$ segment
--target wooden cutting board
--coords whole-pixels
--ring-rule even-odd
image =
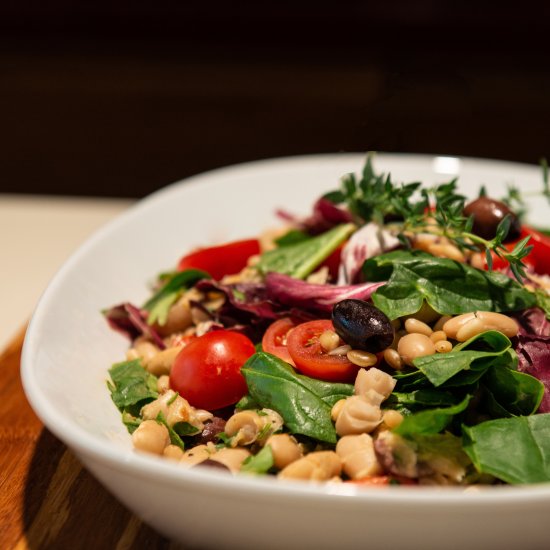
[[[23,330],[0,355],[0,549],[60,549],[77,550],[82,549],[181,549],[144,524],[115,499],[85,470],[72,452],[46,429],[31,409],[24,395],[20,378],[20,360],[24,334]]]

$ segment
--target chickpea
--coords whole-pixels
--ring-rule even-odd
[[[394,409],[389,409],[383,412],[383,424],[390,430],[398,426],[402,422],[404,418],[402,414]]]
[[[178,461],[182,458],[184,453],[182,449],[179,447],[175,445],[169,445],[164,449],[163,454],[163,456],[169,459],[173,460]]]
[[[175,303],[175,304],[170,307],[166,320],[164,324],[155,323],[155,330],[162,336],[168,336],[174,333],[183,331],[189,327],[192,323],[188,298],[184,296]]]
[[[266,446],[269,445],[271,449],[275,467],[282,470],[291,463],[303,457],[302,451],[296,440],[288,434],[273,434],[266,442]]]
[[[132,434],[132,440],[135,448],[139,450],[158,455],[162,454],[164,450],[170,443],[170,439],[168,429],[164,425],[153,420],[144,420]]]
[[[147,371],[155,375],[155,376],[168,375],[177,356],[181,350],[183,346],[175,346],[162,350],[149,359],[145,361],[144,360]]]
[[[399,342],[397,351],[405,364],[411,366],[416,358],[435,354],[435,346],[428,336],[416,333],[412,333],[403,337]]]

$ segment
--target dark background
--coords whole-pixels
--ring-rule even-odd
[[[122,196],[139,197],[176,180],[218,166],[269,157],[310,153],[375,150],[467,155],[537,163],[541,156],[550,156],[550,87],[548,22],[550,4],[471,4],[430,0],[378,2],[168,2],[75,2],[54,0],[49,2],[4,2],[0,4],[0,192]]]

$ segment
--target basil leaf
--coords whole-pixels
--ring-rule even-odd
[[[301,242],[280,247],[263,253],[256,267],[263,273],[274,272],[282,273],[300,279],[304,278],[312,272],[343,242],[355,231],[356,227],[352,224],[341,224],[324,233]]]
[[[143,405],[157,398],[158,396],[156,377],[146,371],[141,365],[141,361],[138,359],[114,364],[109,371],[112,382],[108,384],[113,402],[121,412],[127,411],[131,407],[135,405]]]
[[[429,409],[409,415],[404,417],[403,421],[392,431],[404,437],[412,436],[418,434],[436,434],[444,430],[453,419],[457,415],[463,412],[468,406],[471,396],[467,395],[459,404],[444,408]]]
[[[503,355],[511,346],[510,340],[503,334],[497,331],[488,331],[478,335],[465,342],[456,346],[451,352],[443,354],[436,354],[415,359],[413,363],[429,380],[436,387],[440,386],[462,371],[473,371],[482,374],[491,366],[493,358]],[[486,349],[490,351],[477,351],[476,347]]]
[[[176,301],[183,291],[191,287],[201,279],[210,278],[209,274],[203,271],[195,269],[190,269],[174,273],[163,278],[168,281],[143,305],[143,309],[149,311],[147,322],[150,324],[157,322],[161,325],[165,325],[169,309]]]
[[[331,418],[331,405],[325,401],[329,396],[328,387],[325,388],[324,400],[316,391],[318,386],[306,377],[295,374],[291,366],[282,360],[268,353],[260,352],[253,355],[240,370],[246,380],[250,395],[261,407],[275,410],[283,417],[285,424],[292,433],[305,435],[317,440],[329,443],[336,444],[336,433]],[[333,395],[339,394],[339,384]]]
[[[424,299],[435,310],[442,314],[455,315],[479,310],[500,312],[521,310],[532,306],[537,302],[534,295],[509,277],[500,273],[483,271],[450,259],[434,257],[427,254],[414,254],[399,250],[399,254],[393,253],[385,254],[366,261],[364,269],[367,276],[373,276],[375,280],[383,274],[387,276],[389,269],[393,265],[389,282],[375,291],[372,297],[374,304],[392,319],[416,313],[422,306]]]
[[[273,453],[270,446],[266,445],[255,455],[247,457],[243,462],[241,466],[240,472],[255,474],[266,474],[274,465]]]
[[[550,481],[550,414],[538,414],[533,416],[497,419],[488,421],[472,427],[463,426],[463,447],[479,472],[492,475],[508,483],[515,484],[537,483]]]

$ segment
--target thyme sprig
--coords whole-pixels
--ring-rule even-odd
[[[518,242],[512,251],[508,250],[503,243],[509,231],[512,219],[508,214],[499,224],[494,238],[489,240],[472,233],[473,216],[467,217],[463,214],[466,198],[457,192],[457,179],[432,187],[422,187],[422,182],[400,183],[392,182],[391,174],[375,173],[372,162],[373,154],[369,153],[359,180],[353,173],[342,177],[340,189],[326,194],[325,198],[337,204],[345,204],[354,218],[355,223],[361,225],[372,220],[380,225],[391,224],[397,231],[400,241],[410,247],[410,234],[429,233],[447,238],[461,250],[484,251],[489,270],[493,269],[493,254],[509,263],[512,274],[521,283],[525,275],[526,267],[523,260],[534,247],[528,246],[529,236]],[[550,186],[547,164],[545,171],[543,166],[544,193],[550,198]],[[512,191],[510,196],[516,197],[516,193]]]

